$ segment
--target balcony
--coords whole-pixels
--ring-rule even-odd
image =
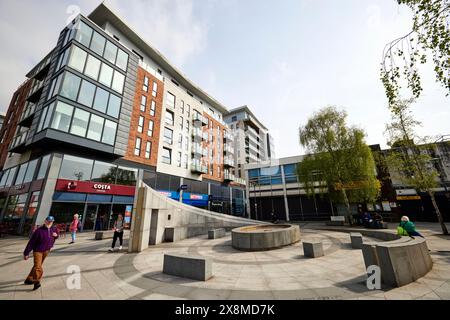
[[[233,145],[227,144],[224,145],[224,150],[223,150],[226,155],[230,155],[234,154],[234,148],[231,146]]]
[[[207,124],[207,119],[200,114],[201,113],[195,113],[194,111],[193,116],[193,122],[194,126],[199,127],[200,127]]]
[[[207,150],[200,145],[200,143],[192,143],[191,146],[191,153],[196,156],[207,156]]]
[[[233,175],[231,172],[230,172],[226,170],[225,172],[224,170],[224,180],[227,181],[234,181],[235,179],[234,173]]]
[[[250,135],[256,138],[259,138],[259,135],[256,130],[248,126],[247,126],[244,131],[245,131],[246,135]]]
[[[201,142],[203,139],[203,132],[201,128],[193,128],[192,133],[192,135],[193,141],[197,142]]]
[[[224,134],[224,142],[230,142],[234,141],[234,138],[232,134],[230,133],[232,132],[226,131]]]
[[[224,166],[227,167],[235,167],[234,163],[234,159],[230,158],[224,158],[223,163]]]
[[[234,182],[242,185],[246,185],[246,180],[244,179],[235,177]]]
[[[36,104],[31,102],[27,102],[27,104],[26,104],[23,112],[19,120],[18,125],[29,128],[31,126],[34,113],[36,108]]]
[[[27,100],[28,101],[30,101],[34,103],[38,102],[40,97],[43,90],[44,81],[40,81],[36,79],[33,80],[33,85],[28,95]]]
[[[27,130],[17,134],[12,141],[11,145],[9,149],[10,152],[14,152],[21,153],[23,150],[28,134],[29,130]]]
[[[191,172],[199,174],[207,174],[208,172],[207,166],[206,166],[194,161],[192,161],[191,166]]]

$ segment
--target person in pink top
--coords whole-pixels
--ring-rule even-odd
[[[73,218],[73,220],[70,225],[69,230],[71,233],[72,241],[68,244],[71,244],[75,243],[76,238],[76,234],[80,226],[79,215],[77,214],[75,214]]]

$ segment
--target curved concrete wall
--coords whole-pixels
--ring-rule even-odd
[[[259,225],[255,226],[237,228],[232,230],[232,246],[236,249],[246,251],[255,251],[268,250],[290,245],[299,241],[300,241],[300,227],[297,225],[277,225],[273,226],[269,225]]]
[[[234,228],[249,225],[255,225],[259,223],[258,221],[217,213],[201,209],[178,202],[168,198],[162,194],[140,182],[141,186],[137,188],[137,192],[134,205],[135,211],[133,215],[130,236],[130,241],[129,252],[139,252],[151,245],[157,244],[166,241],[175,241],[203,234],[207,234],[209,229],[223,228],[230,230]]]

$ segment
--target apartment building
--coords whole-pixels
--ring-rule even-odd
[[[231,172],[239,179],[245,179],[245,174],[244,165],[251,163],[258,163],[269,160],[275,157],[273,139],[268,130],[255,116],[248,106],[244,106],[230,110],[225,117],[225,121],[230,128],[234,140],[233,142],[234,156],[230,157],[235,163],[235,168]]]
[[[28,234],[33,225],[41,223],[49,213],[56,217],[57,222],[64,223],[70,221],[74,212],[80,215],[84,230],[92,230],[99,227],[108,228],[117,214],[122,213],[128,222],[132,211],[137,176],[139,171],[147,184],[169,197],[189,204],[227,214],[245,215],[245,191],[242,180],[236,181],[230,170],[234,168],[233,155],[233,137],[224,119],[228,109],[190,81],[153,47],[147,43],[110,9],[102,3],[87,17],[80,15],[61,31],[55,46],[46,57],[26,75],[27,79],[14,94],[5,119],[5,124],[0,131],[0,169],[0,223],[7,224],[17,234]]]

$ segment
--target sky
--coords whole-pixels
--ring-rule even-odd
[[[135,30],[164,55],[191,80],[229,109],[245,105],[249,106],[274,137],[276,157],[284,157],[302,154],[306,151],[299,145],[298,128],[320,108],[331,105],[347,111],[349,124],[363,128],[367,134],[366,142],[386,147],[385,125],[390,119],[387,103],[379,72],[383,49],[386,43],[409,32],[412,25],[412,15],[408,8],[398,5],[396,0],[215,0],[106,0],[107,4]],[[5,112],[15,89],[25,80],[25,74],[55,46],[60,31],[79,11],[87,16],[101,1],[87,0],[18,0],[0,0],[0,98],[0,110]],[[412,108],[414,116],[423,123],[418,131],[420,135],[433,136],[450,134],[450,97],[446,97],[446,90],[436,83],[431,64],[422,68],[424,93]]]

